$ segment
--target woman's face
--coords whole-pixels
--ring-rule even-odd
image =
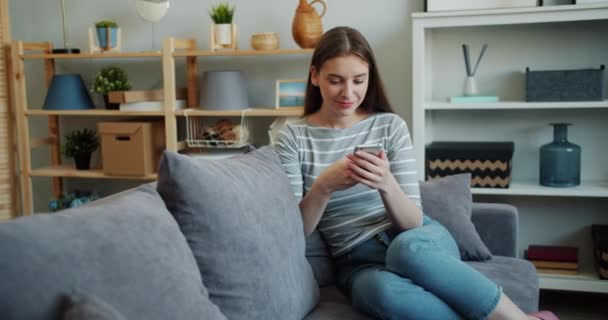
[[[324,112],[338,116],[345,116],[354,115],[356,110],[364,100],[368,88],[369,80],[369,66],[367,62],[355,55],[348,55],[333,58],[328,60],[317,71],[313,66],[311,69],[311,80],[312,84],[319,87],[323,100],[321,108]]]

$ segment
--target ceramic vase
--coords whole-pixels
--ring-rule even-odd
[[[315,48],[323,32],[323,26],[321,20],[326,10],[326,3],[322,0],[315,0],[309,3],[305,0],[300,0],[292,24],[292,34],[295,41],[301,48]],[[323,5],[323,10],[320,16],[312,5],[315,3],[319,3]]]
[[[567,134],[568,123],[554,123],[554,135],[553,142],[543,145],[540,150],[540,184],[545,186],[556,187],[572,187],[580,185],[581,147],[568,141]]]

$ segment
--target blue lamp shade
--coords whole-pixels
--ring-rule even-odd
[[[209,110],[238,110],[247,109],[249,106],[247,90],[245,78],[242,72],[238,71],[208,71],[203,74],[201,83],[200,98],[200,104],[201,108]]]
[[[92,101],[80,74],[62,74],[60,75],[55,75],[48,90],[43,107],[43,109],[50,110],[70,110],[91,109],[95,109],[95,106]]]

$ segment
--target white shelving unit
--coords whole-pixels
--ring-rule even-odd
[[[593,267],[592,246],[589,225],[594,224],[608,224],[608,118],[608,101],[570,102],[525,102],[525,67],[535,70],[559,70],[593,68],[608,64],[608,3],[507,9],[428,13],[413,13],[413,135],[420,178],[424,180],[425,164],[425,145],[435,141],[513,141],[515,145],[511,186],[507,189],[473,188],[475,201],[512,203],[520,210],[520,232],[518,236],[518,254],[523,257],[523,251],[530,244],[553,244],[577,246],[579,250],[579,274],[574,276],[540,275],[540,285],[542,289],[608,293],[608,280],[599,280]],[[539,185],[539,150],[542,145],[551,142],[553,133],[549,124],[555,122],[568,122],[573,124],[568,135],[570,141],[582,147],[581,185],[573,188],[552,188]],[[489,45],[475,78],[481,95],[498,95],[501,102],[452,104],[448,102],[450,96],[462,95],[465,70],[461,46],[464,42],[470,45],[474,62],[483,43]]]

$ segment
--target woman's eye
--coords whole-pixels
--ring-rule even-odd
[[[329,80],[329,83],[333,85],[341,84],[340,83],[340,81],[338,80]]]
[[[355,80],[354,83],[357,84],[362,84],[366,81],[362,80]]]

